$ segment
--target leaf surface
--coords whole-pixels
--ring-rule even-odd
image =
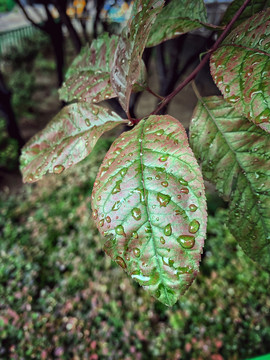
[[[270,261],[270,158],[270,136],[265,132],[239,114],[230,104],[226,103],[222,97],[213,96],[200,100],[194,112],[190,130],[190,142],[195,155],[201,159],[204,177],[213,182],[224,199],[230,200],[230,216],[228,225],[232,233],[236,238],[246,254],[263,266],[269,269]]]
[[[125,133],[115,141],[104,159],[96,179],[92,195],[93,217],[99,230],[102,235],[109,235],[110,239],[105,243],[105,250],[108,255],[127,271],[129,275],[141,285],[153,296],[166,305],[172,306],[191,284],[197,274],[206,231],[206,207],[203,182],[197,162],[189,146],[185,131],[181,124],[175,119],[170,116],[150,116],[147,120],[143,120],[131,131]]]
[[[122,106],[125,111],[128,112],[129,102],[133,85],[135,84],[140,75],[142,63],[141,59],[147,40],[150,29],[158,13],[161,9],[164,2],[163,0],[139,0],[134,3],[133,12],[134,16],[130,20],[127,26],[123,30],[118,42],[114,57],[114,61],[111,73],[111,80],[112,86],[119,99]]]
[[[270,0],[251,0],[243,12],[233,25],[233,29],[252,16],[260,11],[261,11],[265,9],[270,6]],[[233,0],[229,5],[221,21],[221,25],[223,26],[228,24],[231,20],[240,7],[244,4],[244,0]]]
[[[195,29],[202,27],[201,21],[203,23],[207,22],[207,17],[205,5],[203,0],[185,0],[181,1],[177,0],[172,0],[168,5],[164,7],[160,13],[158,14],[155,22],[151,29],[147,44],[148,47],[157,45],[162,42],[173,38]]]
[[[88,45],[82,49],[81,53],[75,58],[71,66],[67,72],[65,81],[62,87],[59,91],[60,99],[69,102],[75,100],[89,101],[96,103],[111,98],[116,97],[116,95],[112,88],[110,81],[110,70],[114,52],[116,48],[118,37],[114,35],[110,37],[106,32],[92,42],[90,46]]]
[[[46,172],[58,174],[64,170],[84,159],[88,155],[89,155],[100,136],[105,132],[127,121],[122,120],[117,114],[103,107],[91,104],[81,103],[75,103],[63,108],[42,131],[36,134],[23,148],[20,160],[23,177],[23,182],[34,182],[40,180]]]
[[[211,73],[215,82],[221,91],[225,99],[230,103],[242,114],[257,125],[266,131],[270,132],[270,32],[270,8],[256,15],[244,22],[234,30],[230,34],[224,41],[221,47],[214,52],[211,57]]]

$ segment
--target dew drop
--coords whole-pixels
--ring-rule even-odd
[[[180,177],[179,182],[180,184],[184,186],[187,186],[188,184],[188,182],[181,178]]]
[[[96,107],[95,106],[92,110],[93,115],[98,115],[99,111],[100,110]]]
[[[116,211],[120,208],[121,204],[121,202],[120,201],[116,201],[113,206],[112,209],[112,211]]]
[[[106,218],[107,223],[110,223],[111,221],[111,219],[108,215]]]
[[[65,167],[62,165],[55,165],[53,169],[53,173],[56,174],[60,174],[64,171]]]
[[[156,135],[160,136],[164,134],[164,130],[162,129],[161,129],[157,131],[156,134]]]
[[[235,95],[233,95],[229,97],[228,96],[227,101],[234,104],[235,103],[239,101],[240,99],[240,97]]]
[[[164,187],[168,187],[168,182],[167,181],[163,181],[162,183],[161,181],[161,185]]]
[[[138,239],[138,233],[135,231],[132,232],[132,237],[136,239]]]
[[[255,124],[259,124],[264,122],[268,122],[270,118],[270,109],[268,108],[266,109],[259,114],[254,120]]]
[[[119,256],[117,256],[115,260],[116,263],[120,266],[125,269],[126,268],[126,264],[124,260],[124,259]]]
[[[169,225],[166,225],[164,229],[164,233],[166,236],[170,236],[172,233],[172,229],[171,224],[167,224]]]
[[[119,235],[125,235],[124,229],[122,225],[118,225],[117,227],[116,225],[115,232]]]
[[[181,193],[188,194],[189,193],[189,189],[187,188],[181,188],[180,191]]]
[[[104,225],[104,219],[102,219],[99,221],[99,224],[102,228]]]
[[[230,91],[230,87],[231,86],[227,85],[225,87],[225,92],[228,94]]]
[[[191,221],[189,225],[189,232],[194,234],[195,233],[199,230],[200,226],[200,223],[196,220],[195,219]]]
[[[198,207],[194,204],[191,204],[189,205],[190,211],[195,212],[196,211]]]
[[[168,157],[168,155],[162,155],[159,159],[160,162],[164,162],[167,161]]]
[[[194,236],[184,235],[180,235],[182,236],[179,236],[177,240],[180,245],[184,248],[186,249],[190,249],[194,246],[195,242],[195,240]]]
[[[171,199],[172,198],[168,195],[163,194],[159,192],[157,195],[157,200],[159,203],[161,208],[162,207],[166,207],[170,201]]]
[[[121,192],[120,183],[121,185],[122,180],[118,180],[117,182],[116,180],[116,184],[112,191],[112,194],[115,194]]]
[[[132,212],[132,215],[134,219],[138,221],[139,220],[141,219],[141,210],[138,208],[133,208],[131,212]]]
[[[164,237],[160,237],[160,240],[161,244],[165,244],[165,240]]]
[[[133,252],[135,256],[136,257],[140,257],[140,250],[138,248],[134,248],[133,251]]]
[[[93,219],[96,220],[98,216],[98,213],[96,209],[93,211]]]

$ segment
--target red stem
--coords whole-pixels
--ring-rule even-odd
[[[165,97],[161,103],[151,114],[152,115],[158,114],[159,111],[170,102],[171,99],[186,86],[189,82],[195,78],[198,72],[202,69],[209,59],[212,53],[213,52],[217,49],[220,44],[224,39],[232,27],[235,22],[244,10],[250,1],[251,0],[246,0],[243,4],[235,14],[232,19],[227,25],[222,33],[213,46],[205,56],[198,66],[194,69],[190,75],[172,91],[169,95]]]

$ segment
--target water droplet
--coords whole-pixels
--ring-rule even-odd
[[[185,186],[189,185],[187,184],[189,183],[182,178],[180,178],[179,181],[180,184]]]
[[[189,205],[190,211],[195,212],[196,211],[198,207],[194,204],[191,204]]]
[[[94,102],[92,103],[97,103],[98,101],[98,97],[96,97],[98,96],[94,97],[92,101]]]
[[[228,93],[230,92],[230,87],[231,86],[227,85],[225,87],[225,92]]]
[[[138,248],[134,248],[133,251],[133,252],[135,256],[136,257],[140,257],[140,250]]]
[[[125,235],[124,229],[122,225],[118,225],[117,227],[116,225],[115,232],[119,235]]]
[[[125,59],[123,59],[125,58],[121,59],[121,64],[125,64]]]
[[[189,273],[187,274],[191,274],[193,270],[191,266],[188,266],[184,267],[178,267],[177,270],[177,274],[179,275]]]
[[[199,230],[200,226],[200,223],[196,220],[194,219],[190,222],[189,227],[189,232],[194,234],[195,233]]]
[[[181,193],[188,194],[189,193],[189,189],[187,188],[181,188],[180,191]]]
[[[179,236],[177,240],[180,245],[184,248],[186,249],[190,249],[194,246],[195,240],[194,236],[184,235],[180,235],[182,236]]]
[[[98,213],[96,209],[93,211],[93,219],[96,220],[98,216]]]
[[[101,177],[108,171],[109,167],[107,166],[105,166],[101,168],[101,170],[100,177]]]
[[[90,120],[91,119],[87,118],[85,120],[86,127],[87,125],[89,127],[91,124]]]
[[[164,162],[167,161],[168,157],[168,155],[162,155],[159,159],[160,162]]]
[[[172,198],[168,195],[163,194],[159,192],[157,195],[157,200],[159,203],[161,208],[162,207],[166,207],[170,201],[171,199]]]
[[[99,222],[100,227],[103,227],[104,225],[104,219],[101,219]]]
[[[156,135],[160,136],[164,134],[164,130],[162,129],[161,129],[157,131],[156,134]]]
[[[117,256],[115,260],[116,263],[120,266],[125,269],[126,268],[126,264],[124,260],[124,259],[119,256]]]
[[[106,218],[107,223],[110,223],[111,221],[111,219],[108,215]]]
[[[223,76],[218,76],[216,79],[216,84],[218,85],[222,85],[223,83]]]
[[[160,175],[156,175],[155,179],[158,180],[160,179]]]
[[[116,211],[120,208],[121,204],[121,201],[116,201],[112,208],[112,211]]]
[[[166,236],[170,236],[172,233],[172,229],[171,224],[167,224],[164,229],[164,233]]]
[[[254,120],[255,124],[259,124],[264,122],[268,122],[270,119],[270,109],[268,108],[267,108],[259,114]]]
[[[240,99],[240,97],[235,95],[233,95],[229,97],[228,96],[227,101],[234,104],[235,103],[239,101]]]
[[[100,201],[101,200],[101,196],[98,196],[97,199],[97,201]]]
[[[56,174],[60,174],[64,171],[65,167],[62,165],[55,165],[53,169],[53,173]]]
[[[93,107],[92,111],[93,115],[98,115],[99,111],[98,107]]]
[[[141,210],[138,208],[133,208],[131,212],[132,212],[132,215],[134,219],[138,221],[139,220],[141,219]]]
[[[132,237],[136,239],[138,239],[138,233],[135,231],[132,232]]]
[[[120,175],[123,176],[127,173],[128,168],[127,170],[127,168],[123,168],[122,170],[121,168]]]
[[[121,192],[120,183],[121,185],[122,180],[118,180],[117,182],[116,180],[116,184],[112,191],[112,194],[115,194]]]
[[[167,187],[168,186],[168,182],[167,181],[163,181],[162,183],[161,181],[161,184],[163,187]]]
[[[161,244],[165,244],[165,240],[164,237],[160,237],[160,240]]]

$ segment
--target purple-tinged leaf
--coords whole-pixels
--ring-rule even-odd
[[[203,0],[172,0],[169,4],[162,9],[162,10],[157,16],[156,20],[151,29],[147,43],[148,48],[149,47],[157,45],[162,42],[171,39],[195,29],[202,27],[202,23],[207,23],[207,15],[205,6]]]
[[[244,22],[229,34],[220,47],[211,55],[211,72],[214,80],[221,91],[225,99],[237,109],[242,114],[257,125],[266,131],[270,132],[270,37],[270,8],[265,11],[261,12]]]
[[[270,135],[243,117],[229,104],[221,97],[215,96],[201,99],[194,111],[190,129],[190,143],[196,156],[201,159],[204,177],[214,183],[225,200],[230,200],[230,212],[228,225],[231,232],[236,238],[246,254],[269,270],[270,266],[270,141]]]
[[[257,13],[265,9],[270,6],[270,0],[251,0],[249,4],[248,4],[243,12],[233,25],[233,29],[234,28],[241,24],[241,23]],[[221,21],[221,26],[224,26],[228,24],[231,20],[235,14],[243,4],[245,0],[233,0],[229,5]]]
[[[66,169],[79,162],[89,155],[100,136],[105,132],[121,124],[128,122],[123,120],[115,113],[103,107],[91,104],[81,103],[75,103],[63,108],[42,131],[36,134],[23,148],[20,160],[23,177],[23,182],[34,182],[40,180],[47,172],[52,173],[59,174]]]
[[[162,0],[147,0],[143,1],[139,1],[135,2],[133,10],[134,17],[129,21],[128,25],[124,28],[120,37],[118,43],[114,57],[114,61],[111,73],[111,80],[112,86],[119,99],[120,102],[124,110],[128,113],[129,101],[133,85],[135,84],[140,75],[141,69],[141,59],[151,27],[157,15],[162,8],[164,1]]]
[[[116,95],[112,88],[110,81],[110,70],[118,39],[118,37],[114,35],[110,37],[107,33],[104,33],[91,43],[91,46],[87,45],[75,59],[73,62],[66,75],[66,79],[62,87],[59,91],[60,99],[69,102],[74,100],[83,101],[89,101],[95,103],[115,97]]]
[[[132,130],[123,134],[114,142],[103,161],[96,179],[92,195],[93,218],[101,234],[110,236],[104,247],[106,253],[110,256],[135,280],[147,291],[153,296],[166,305],[172,306],[191,284],[198,271],[206,230],[206,207],[203,181],[198,164],[189,146],[185,131],[181,124],[175,119],[170,116],[152,116],[143,120]]]

